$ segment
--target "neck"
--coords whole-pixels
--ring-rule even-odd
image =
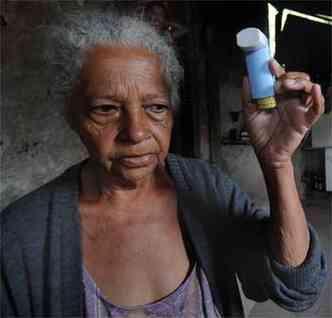
[[[170,180],[165,170],[165,167],[158,167],[155,172],[155,173],[142,179],[131,182],[127,182],[116,176],[111,175],[99,165],[91,160],[90,160],[82,167],[81,178],[81,198],[85,201],[100,203],[109,201],[113,204],[124,202],[133,202],[143,197],[147,197],[151,192],[164,185],[169,184]]]

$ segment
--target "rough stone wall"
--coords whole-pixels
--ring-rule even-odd
[[[0,208],[4,207],[14,200],[47,182],[57,176],[69,166],[85,157],[85,151],[81,145],[79,139],[69,129],[60,112],[61,106],[56,104],[49,91],[52,85],[52,72],[41,56],[44,43],[38,31],[50,22],[55,16],[55,11],[65,11],[71,9],[69,5],[75,6],[80,4],[68,2],[65,6],[57,5],[56,1],[9,1],[2,4],[2,14],[5,18],[6,25],[1,26],[2,65],[1,76],[2,85],[1,108],[1,173],[1,185],[0,189],[1,199]]]

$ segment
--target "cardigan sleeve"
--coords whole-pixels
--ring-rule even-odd
[[[231,221],[228,227],[227,236],[232,247],[229,251],[230,266],[235,267],[244,292],[247,297],[256,301],[263,301],[269,298],[286,310],[293,311],[303,311],[311,307],[319,297],[327,277],[327,267],[325,255],[321,248],[318,236],[314,228],[309,224],[310,240],[310,246],[304,262],[296,267],[285,266],[277,262],[270,252],[268,245],[267,232],[270,226],[270,217],[268,211],[256,208],[254,204],[246,193],[242,192],[239,187],[220,171],[216,174],[216,190],[219,202],[226,211],[228,216]]]

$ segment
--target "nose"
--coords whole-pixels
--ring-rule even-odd
[[[119,140],[123,142],[130,143],[135,143],[133,144],[139,143],[150,137],[150,134],[147,123],[147,120],[144,115],[144,111],[140,110],[136,110],[138,111],[129,112],[124,116],[122,125],[121,130],[119,134]]]

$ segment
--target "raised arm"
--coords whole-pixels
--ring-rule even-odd
[[[273,59],[270,64],[271,70],[276,77],[276,89],[278,104],[277,108],[268,111],[260,110],[251,102],[249,85],[247,78],[244,79],[243,92],[243,107],[246,125],[258,159],[263,171],[269,195],[272,219],[269,237],[271,252],[280,263],[289,266],[299,266],[305,259],[309,248],[310,238],[306,218],[299,197],[296,186],[292,161],[292,157],[307,132],[318,119],[324,110],[324,99],[319,85],[311,82],[309,75],[299,72],[287,72]]]

